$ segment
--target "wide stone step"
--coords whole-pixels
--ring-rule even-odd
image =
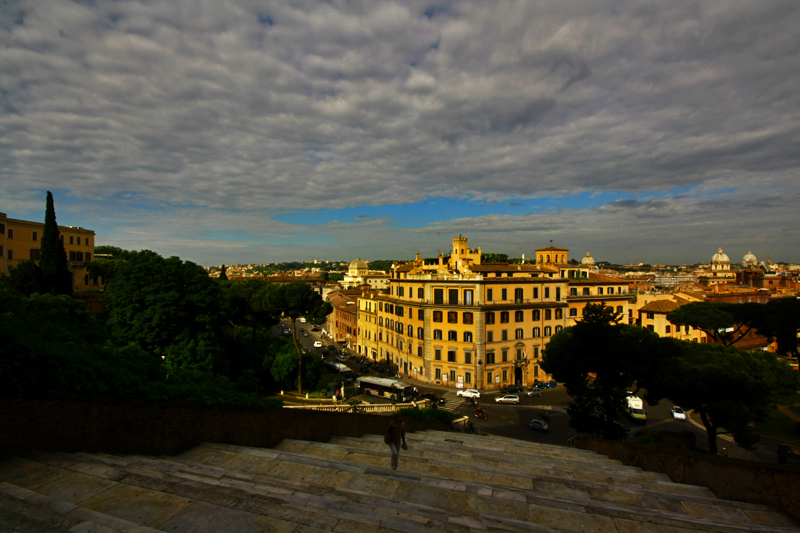
[[[483,480],[471,481],[427,473],[393,472],[386,466],[368,467],[363,474],[348,472],[331,477],[327,484],[333,484],[343,475],[350,489],[380,497],[428,504],[441,501],[448,512],[473,508],[479,517],[487,516],[480,510],[485,510],[497,519],[528,521],[547,527],[563,529],[563,522],[575,527],[579,524],[592,523],[599,531],[615,531],[615,522],[619,520],[676,527],[682,530],[698,530],[737,531],[764,530],[765,524],[774,523],[773,531],[785,530],[787,522],[783,516],[763,506],[726,502],[708,502],[705,498],[677,497],[671,500],[672,509],[638,507],[599,500],[582,499],[576,495],[557,497],[519,488],[513,489],[506,486],[498,486]],[[309,464],[306,455],[283,452],[275,458],[284,463],[297,462],[300,469]],[[318,469],[327,462],[333,468],[342,462],[337,459],[319,459],[313,466]],[[230,451],[236,451],[235,447],[225,447]],[[249,452],[239,448],[244,456]],[[296,467],[286,466],[291,472]]]

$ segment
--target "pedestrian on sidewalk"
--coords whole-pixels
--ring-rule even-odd
[[[405,439],[405,427],[402,420],[402,416],[399,412],[395,414],[394,420],[388,427],[383,441],[390,446],[392,456],[391,459],[391,467],[393,470],[397,470],[398,466],[400,447],[404,450],[408,449]]]

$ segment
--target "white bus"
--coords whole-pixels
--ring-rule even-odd
[[[356,382],[360,394],[368,394],[402,402],[408,402],[412,400],[417,396],[418,392],[412,385],[393,379],[388,378],[368,377],[357,378]]]

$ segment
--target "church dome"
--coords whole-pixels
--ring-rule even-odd
[[[368,272],[368,265],[364,261],[358,258],[349,264],[349,272],[353,275],[358,275],[358,273],[364,272],[364,273]]]
[[[712,270],[730,270],[730,260],[728,256],[724,253],[720,246],[717,253],[712,257],[711,266]]]
[[[755,255],[753,255],[751,251],[748,251],[748,252],[744,257],[742,261],[742,265],[746,267],[754,267],[758,265],[757,259]]]
[[[581,265],[590,266],[594,266],[595,264],[595,260],[591,257],[589,252],[587,251],[586,255],[581,261]]]

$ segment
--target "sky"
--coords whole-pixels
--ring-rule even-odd
[[[759,260],[800,261],[800,1],[782,1],[415,1],[103,1],[0,0],[0,211],[13,218],[43,221],[46,191],[53,191],[59,224],[94,229],[97,243],[153,251],[206,265],[312,260],[411,259],[418,250],[424,258],[449,251],[453,236],[466,235],[472,248],[519,257],[551,244],[570,249],[570,258],[580,259],[589,251],[596,261],[678,264],[708,262],[720,246],[736,264],[750,249]]]

